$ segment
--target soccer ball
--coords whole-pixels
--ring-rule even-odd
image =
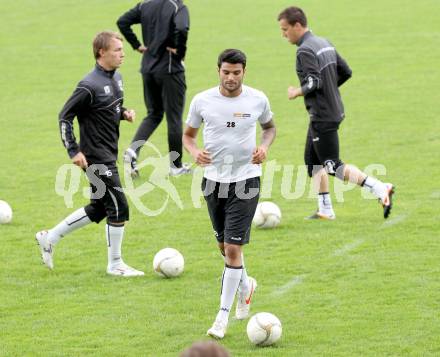
[[[184,268],[184,259],[181,253],[175,249],[171,248],[164,248],[157,253],[154,258],[153,263],[153,268],[155,272],[159,275],[163,277],[169,278],[178,276],[183,272]]]
[[[256,211],[253,220],[254,225],[259,228],[273,228],[279,225],[281,218],[281,212],[279,208],[276,204],[272,202],[266,201],[267,202],[262,202],[257,205]]]
[[[12,218],[12,210],[8,203],[4,201],[0,200],[0,224],[6,224],[11,222]]]
[[[274,315],[270,313],[265,312],[261,312],[254,315],[249,321],[247,325],[247,334],[249,339],[252,344],[259,346],[267,346],[271,345],[280,339],[282,332],[282,326],[280,320]]]

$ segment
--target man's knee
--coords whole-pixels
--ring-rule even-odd
[[[110,207],[107,211],[107,220],[108,222],[117,223],[124,222],[129,220],[129,206],[124,196],[124,199],[119,198],[116,203],[114,207]]]
[[[338,160],[326,160],[323,165],[327,173],[327,174],[338,177],[339,179],[343,179],[343,170],[344,164],[341,160],[337,159]]]
[[[241,258],[241,246],[233,244],[225,244],[224,248],[225,254],[226,257],[231,260],[236,260],[240,258]]]

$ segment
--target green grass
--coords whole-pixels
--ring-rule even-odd
[[[439,355],[439,270],[440,168],[438,160],[440,148],[438,72],[440,4],[437,0],[298,1],[308,14],[310,26],[316,34],[329,37],[352,67],[354,76],[342,89],[347,118],[341,129],[341,158],[362,168],[379,163],[387,169],[385,179],[397,184],[396,204],[390,222],[384,223],[377,203],[362,199],[359,189],[344,194],[344,202],[334,202],[338,218],[335,222],[307,222],[302,219],[315,208],[315,200],[308,197],[309,187],[300,199],[288,200],[281,196],[281,172],[275,173],[271,199],[282,207],[282,225],[274,231],[253,231],[251,243],[246,249],[248,272],[260,282],[251,311],[268,311],[277,315],[283,323],[283,337],[275,346],[262,349],[250,346],[245,334],[246,322],[232,322],[223,344],[236,356],[364,356]],[[32,1],[1,2],[0,53],[2,60],[0,135],[0,198],[9,202],[14,210],[14,222],[0,227],[0,356],[175,356],[194,341],[202,339],[216,314],[222,262],[217,251],[205,205],[195,209],[190,196],[191,177],[173,178],[185,208],[181,210],[172,201],[158,217],[145,217],[131,205],[131,219],[125,230],[124,257],[129,264],[146,270],[146,278],[123,280],[105,275],[106,251],[103,225],[92,225],[70,235],[56,247],[54,272],[47,271],[40,263],[33,236],[36,231],[52,226],[72,211],[54,191],[57,168],[69,162],[58,135],[57,114],[79,80],[93,66],[91,39],[100,29],[114,29],[117,17],[135,3],[131,1]],[[263,90],[270,99],[279,133],[268,158],[281,165],[301,166],[307,119],[302,101],[287,102],[286,87],[297,82],[294,66],[295,47],[287,45],[280,35],[275,16],[289,1],[187,1],[192,18],[187,61],[188,103],[195,93],[217,84],[216,57],[225,48],[238,47],[248,54],[246,84]],[[138,69],[140,57],[126,45],[126,62],[121,70],[125,80],[126,106],[137,109],[138,124],[121,124],[120,150],[126,147],[145,112]],[[186,258],[185,274],[174,280],[159,279],[151,269],[154,253],[168,245],[180,250]],[[150,141],[166,153],[166,125],[162,124]],[[156,189],[143,200],[151,207],[160,207],[164,194]],[[74,196],[74,207],[84,205],[87,201],[79,193]],[[148,179],[147,169],[141,178]]]

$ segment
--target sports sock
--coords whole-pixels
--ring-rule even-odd
[[[127,147],[126,153],[133,159],[137,159],[137,154],[133,149],[129,147],[128,149]]]
[[[122,262],[121,253],[121,249],[124,232],[124,226],[115,226],[106,224],[106,234],[108,250],[108,267],[114,267]]]
[[[233,304],[235,296],[242,274],[242,267],[233,267],[226,265],[225,266],[222,279],[221,296],[220,309],[217,315],[216,319],[223,321],[228,321],[229,313]]]
[[[238,288],[239,292],[243,293],[247,293],[249,290],[249,283],[248,278],[247,271],[245,266],[243,252],[241,256],[242,260],[242,273],[239,286]]]
[[[329,192],[323,192],[318,194],[318,212],[329,216],[334,215],[331,199]]]
[[[378,198],[383,199],[386,197],[387,193],[387,188],[385,184],[375,178],[367,176],[363,183],[362,182],[362,187],[366,188],[373,194]]]
[[[47,238],[49,243],[53,245],[57,244],[61,238],[69,233],[86,225],[92,222],[91,221],[85,212],[84,207],[82,207],[71,214],[53,228],[49,230]]]

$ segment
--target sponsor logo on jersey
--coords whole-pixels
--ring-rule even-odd
[[[105,94],[110,94],[111,91],[109,86],[104,86],[104,90]]]
[[[233,113],[233,117],[236,118],[242,118],[242,119],[246,118],[250,118],[251,116],[251,114],[249,113]]]

